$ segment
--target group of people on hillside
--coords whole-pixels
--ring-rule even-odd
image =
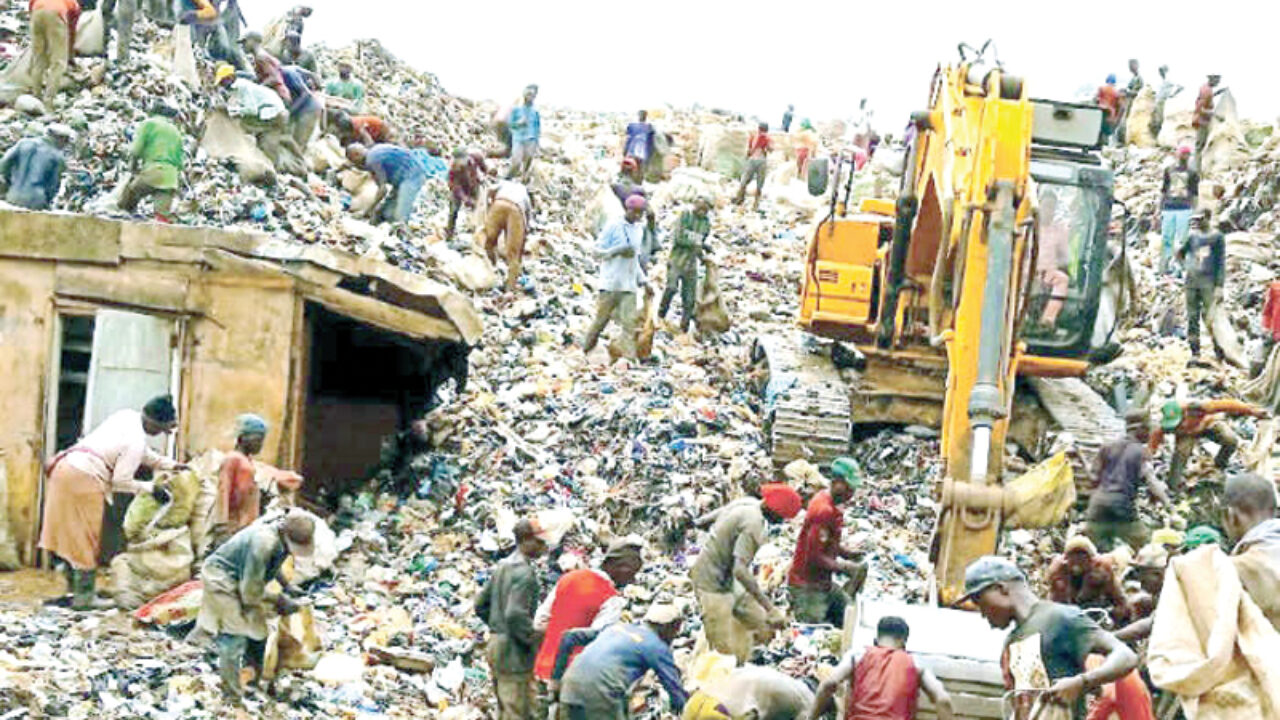
[[[229,698],[242,696],[241,669],[245,663],[261,673],[266,632],[266,586],[277,580],[285,590],[272,600],[278,613],[287,614],[297,611],[302,594],[282,571],[285,559],[291,555],[306,558],[314,552],[315,516],[293,509],[263,514],[263,500],[257,476],[266,469],[284,501],[301,486],[301,476],[256,465],[253,458],[261,452],[269,429],[266,420],[249,412],[235,419],[235,447],[222,458],[213,508],[210,550],[199,574],[203,584],[202,603],[193,639],[206,634],[216,642],[222,688]],[[98,596],[97,570],[104,561],[103,542],[106,503],[128,503],[138,496],[153,495],[163,503],[169,490],[155,479],[160,474],[186,471],[190,468],[152,450],[151,439],[173,433],[179,421],[172,397],[165,395],[150,399],[140,410],[124,409],[112,414],[72,446],[57,454],[47,466],[40,548],[56,556],[67,574],[70,608],[80,611],[113,608],[115,602]],[[152,473],[150,481],[137,479],[140,469]]]
[[[788,609],[782,609],[756,576],[752,566],[772,527],[795,518],[805,505],[798,491],[783,483],[767,483],[753,496],[736,500],[696,521],[706,532],[689,572],[702,633],[709,649],[734,657],[740,665],[729,677],[688,695],[669,647],[694,609],[661,594],[635,624],[625,624],[620,592],[643,571],[644,541],[630,536],[610,542],[599,569],[577,569],[562,575],[547,599],[542,597],[536,563],[549,546],[535,519],[523,520],[516,528],[518,551],[498,565],[475,606],[490,630],[489,658],[496,680],[497,719],[533,718],[540,700],[558,704],[558,718],[626,718],[636,681],[652,669],[669,698],[671,709],[687,720],[742,717],[821,718],[842,685],[850,684],[845,717],[911,719],[920,694],[930,698],[940,718],[955,716],[947,687],[906,652],[910,629],[900,617],[881,618],[873,647],[852,649],[825,681],[807,683],[771,668],[748,664],[755,652],[792,621],[841,626],[867,575],[862,549],[843,543],[844,513],[863,480],[857,461],[840,457],[824,469],[830,485],[809,499],[786,579]],[[1157,503],[1170,505],[1172,492],[1183,492],[1182,468],[1201,437],[1218,443],[1217,467],[1224,471],[1238,442],[1226,422],[1231,415],[1267,417],[1262,410],[1224,400],[1164,403],[1154,433],[1145,410],[1127,415],[1128,434],[1100,449],[1083,533],[1071,536],[1044,575],[1048,598],[1038,598],[1025,572],[1009,559],[989,555],[968,566],[961,603],[972,603],[994,628],[1010,629],[1001,661],[1008,688],[1039,688],[1012,696],[1019,718],[1029,718],[1035,704],[1056,705],[1074,720],[1117,715],[1123,720],[1152,720],[1157,702],[1174,703],[1177,697],[1152,687],[1135,650],[1150,636],[1166,571],[1175,557],[1212,545],[1231,553],[1247,593],[1273,623],[1280,623],[1280,521],[1275,519],[1276,491],[1272,482],[1253,474],[1231,475],[1223,485],[1224,533],[1206,524],[1183,533],[1165,528],[1153,533],[1138,513],[1138,498],[1144,486]],[[1167,484],[1156,477],[1150,460],[1169,434],[1176,440]]]
[[[1127,139],[1125,134],[1128,117],[1134,102],[1146,85],[1139,71],[1139,61],[1132,58],[1129,62],[1130,79],[1124,88],[1118,87],[1116,74],[1110,74],[1096,92],[1094,99],[1095,104],[1104,110],[1102,130],[1103,143],[1111,141],[1123,145]],[[1216,111],[1216,98],[1226,91],[1226,87],[1220,87],[1221,75],[1209,74],[1198,92],[1192,116],[1192,127],[1195,132],[1194,142],[1196,165],[1200,166],[1201,155],[1207,145],[1213,121],[1223,119]],[[1181,93],[1184,88],[1168,78],[1169,66],[1161,66],[1158,70],[1161,82],[1155,91],[1155,103],[1148,127],[1153,137],[1158,137],[1165,122],[1167,101]]]

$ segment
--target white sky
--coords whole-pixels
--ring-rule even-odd
[[[850,116],[861,96],[869,98],[878,130],[896,133],[926,100],[930,77],[938,62],[953,62],[958,41],[978,45],[992,37],[1007,71],[1026,77],[1031,95],[1069,100],[1099,85],[1110,71],[1126,83],[1128,57],[1139,58],[1144,79],[1154,81],[1158,65],[1169,64],[1171,78],[1194,92],[1208,72],[1219,72],[1236,98],[1241,116],[1272,121],[1280,112],[1273,55],[1280,5],[1262,0],[1217,0],[1210,2],[1131,0],[988,0],[984,3],[937,0],[877,4],[847,0],[792,0],[776,3],[729,0],[652,0],[636,3],[605,3],[589,0],[462,0],[309,0],[315,11],[306,26],[304,41],[342,46],[358,38],[374,37],[411,66],[437,74],[449,92],[475,99],[511,100],[529,81],[541,84],[540,104],[595,110],[631,110],[667,103],[731,109],[777,123],[788,102],[796,104],[796,116],[823,119]],[[260,28],[296,0],[240,0],[251,28]]]

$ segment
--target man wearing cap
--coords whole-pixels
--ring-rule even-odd
[[[377,184],[378,189],[374,201],[365,213],[366,217],[388,222],[403,222],[410,219],[418,196],[427,179],[426,170],[410,151],[401,146],[383,143],[367,148],[359,143],[347,146],[347,158],[354,167],[370,172]]]
[[[805,623],[826,623],[842,628],[846,606],[853,600],[848,593],[833,582],[833,575],[838,572],[849,577],[852,594],[856,595],[866,577],[867,567],[861,560],[861,553],[842,546],[843,515],[842,506],[852,498],[854,489],[861,485],[861,471],[854,458],[842,457],[832,461],[830,489],[817,492],[809,503],[788,577],[788,589],[791,601],[791,611],[797,621]]]
[[[639,260],[643,247],[643,220],[646,204],[642,195],[632,195],[626,199],[626,210],[623,218],[613,220],[603,229],[596,247],[597,255],[602,258],[600,282],[597,292],[597,307],[595,316],[583,339],[583,351],[589,354],[594,348],[602,331],[611,320],[617,322],[621,330],[619,341],[624,357],[635,358],[636,349],[637,296],[640,287],[645,281]]]
[[[1044,697],[1052,703],[1069,708],[1073,720],[1085,720],[1085,695],[1090,691],[1118,680],[1138,666],[1138,656],[1076,607],[1040,600],[1031,590],[1022,571],[1003,557],[987,556],[973,562],[966,568],[964,601],[973,601],[992,628],[1014,627],[1006,638],[1001,660],[1007,690],[1045,690]],[[1027,720],[1035,695],[1023,693],[1014,697],[1016,719]],[[1085,659],[1094,654],[1106,657],[1098,668],[1086,670]]]
[[[780,482],[761,485],[761,499],[745,498],[737,500],[697,520],[698,527],[713,525],[689,574],[702,612],[706,640],[715,651],[736,656],[740,662],[746,662],[756,641],[755,634],[770,635],[773,629],[785,627],[787,621],[759,585],[750,567],[758,550],[766,541],[767,523],[778,523],[796,517],[802,505],[801,498],[794,489]]]
[[[1093,543],[1085,535],[1075,535],[1067,541],[1062,555],[1055,557],[1050,564],[1048,575],[1050,587],[1050,598],[1055,602],[1074,605],[1084,608],[1100,608],[1108,610],[1117,621],[1123,621],[1128,615],[1127,603],[1121,585],[1115,558],[1099,554]]]
[[[455,149],[448,174],[448,184],[450,192],[450,203],[445,235],[446,241],[453,240],[459,211],[464,207],[473,211],[481,197],[484,176],[488,169],[481,153],[460,147]]]
[[[564,720],[625,720],[628,716],[628,702],[631,689],[651,669],[668,695],[672,713],[682,713],[687,697],[670,646],[682,627],[682,615],[674,603],[654,602],[641,623],[611,625],[603,630],[581,629],[566,632],[560,643],[552,678],[559,683],[559,700]],[[575,662],[568,666],[569,657],[585,646]]]
[[[747,150],[747,158],[738,192],[734,201],[738,206],[744,202],[748,187],[754,179],[756,186],[756,190],[753,208],[758,210],[767,168],[767,159],[772,148],[768,124],[763,122],[758,125],[757,131],[750,137]]]
[[[498,708],[495,720],[534,720],[533,672],[539,639],[534,622],[541,586],[533,563],[547,551],[547,544],[537,523],[523,518],[514,527],[517,550],[499,563],[474,604],[476,613],[489,628],[490,636],[486,653],[493,679]]]
[[[240,671],[244,660],[260,674],[268,629],[266,623],[266,584],[276,579],[284,589],[274,604],[278,613],[286,615],[296,611],[299,604],[290,597],[300,594],[280,572],[287,557],[309,558],[314,550],[315,519],[301,510],[292,510],[280,517],[266,518],[241,530],[209,556],[202,565],[203,596],[197,623],[198,630],[213,636],[218,648],[219,670],[224,694],[236,700],[242,695]]]
[[[130,171],[134,174],[123,190],[118,204],[122,210],[133,213],[144,196],[152,196],[155,219],[166,224],[172,222],[171,206],[178,189],[185,156],[182,133],[171,120],[177,111],[165,101],[153,102],[150,117],[137,127],[130,150]]]
[[[535,630],[545,633],[534,666],[535,677],[543,681],[550,680],[563,634],[569,630],[579,628],[600,629],[619,622],[627,599],[619,594],[619,589],[631,583],[643,566],[642,553],[644,541],[635,535],[614,539],[609,545],[599,569],[580,569],[569,572],[562,576],[550,593],[539,606],[534,621]]]
[[[895,616],[885,616],[878,621],[876,638],[872,647],[851,650],[820,686],[812,710],[805,716],[810,720],[820,720],[841,684],[847,681],[850,686],[844,718],[848,720],[914,720],[918,696],[921,689],[935,706],[938,720],[951,720],[954,716],[951,696],[930,669],[919,667],[906,649],[910,628],[903,619]]]
[[[1226,507],[1223,524],[1228,535],[1235,544],[1231,552],[1232,559],[1244,588],[1274,627],[1280,632],[1280,520],[1275,517],[1277,504],[1275,487],[1271,480],[1251,473],[1229,477],[1223,492],[1223,502]]]
[[[70,448],[56,455],[46,469],[40,548],[53,553],[67,563],[75,610],[96,608],[94,591],[96,571],[99,559],[105,504],[112,504],[114,493],[143,494],[153,492],[153,483],[134,479],[136,473],[142,465],[157,470],[178,470],[186,467],[154,452],[148,445],[148,438],[172,432],[178,424],[172,398],[167,395],[150,399],[140,411],[125,409],[109,415],[100,425]]]
[[[1137,514],[1136,500],[1140,484],[1145,483],[1152,497],[1166,507],[1170,502],[1166,487],[1156,478],[1149,460],[1149,419],[1145,408],[1131,410],[1126,416],[1127,436],[1102,447],[1097,456],[1095,469],[1096,485],[1091,497],[1087,513],[1087,533],[1101,552],[1109,552],[1115,548],[1117,541],[1123,541],[1136,548],[1145,543],[1150,531]]]
[[[258,415],[247,413],[236,417],[235,436],[235,449],[225,455],[220,467],[217,495],[213,516],[215,538],[213,542],[215,547],[222,542],[257,519],[260,513],[260,491],[255,479],[256,471],[252,458],[261,452],[268,429],[266,421]]]
[[[524,91],[523,102],[512,107],[508,120],[512,149],[510,166],[506,176],[509,179],[517,178],[526,182],[533,161],[539,152],[541,127],[539,111],[533,106],[539,89],[536,84],[530,84]]]
[[[1223,233],[1210,230],[1209,213],[1203,209],[1197,213],[1192,221],[1194,229],[1177,248],[1177,257],[1186,269],[1185,291],[1187,314],[1187,337],[1192,356],[1189,365],[1200,365],[1200,322],[1202,318],[1209,329],[1216,356],[1221,362],[1224,356],[1212,326],[1212,313],[1216,305],[1222,302],[1225,273],[1225,241]]]
[[[1164,169],[1161,196],[1161,218],[1162,236],[1160,269],[1162,273],[1172,272],[1171,260],[1175,251],[1183,245],[1189,232],[1191,215],[1198,196],[1199,174],[1190,164],[1191,148],[1185,144],[1177,147],[1175,165]]]
[[[707,242],[711,225],[709,215],[712,205],[709,197],[702,195],[697,198],[692,209],[681,212],[672,239],[672,247],[667,267],[666,284],[658,311],[659,318],[665,319],[672,300],[679,287],[682,302],[681,332],[687,332],[693,319],[696,301],[698,269],[704,252],[708,252]]]
[[[533,208],[531,196],[524,184],[510,179],[501,181],[492,189],[484,229],[484,248],[489,261],[496,266],[498,239],[505,235],[505,256],[507,264],[506,292],[515,292],[520,274],[529,219],[532,214]]]
[[[1149,448],[1153,453],[1160,448],[1166,434],[1172,433],[1175,440],[1173,454],[1170,461],[1168,482],[1172,486],[1180,486],[1185,466],[1195,448],[1198,438],[1205,437],[1220,446],[1214,464],[1220,470],[1225,470],[1232,456],[1240,444],[1240,439],[1224,420],[1223,416],[1232,417],[1243,416],[1261,418],[1269,417],[1269,413],[1263,409],[1232,399],[1181,402],[1169,399],[1163,406],[1160,426],[1152,432]]]
[[[54,124],[48,127],[47,138],[28,137],[21,140],[8,150],[0,161],[0,181],[6,188],[4,198],[7,203],[32,210],[46,210],[51,207],[59,191],[66,164],[64,152],[74,137],[74,131],[66,125]]]

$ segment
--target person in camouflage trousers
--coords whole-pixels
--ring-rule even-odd
[[[705,244],[709,235],[711,200],[703,195],[695,201],[694,208],[681,213],[675,231],[667,270],[666,285],[659,308],[659,317],[665,318],[678,285],[681,293],[682,309],[681,332],[687,332],[694,315],[699,263],[706,248]]]

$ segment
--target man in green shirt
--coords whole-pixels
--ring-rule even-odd
[[[363,102],[365,94],[364,86],[359,81],[352,78],[353,69],[350,63],[342,62],[338,66],[339,78],[328,82],[325,90],[328,95],[352,101],[352,110],[357,112],[363,109]]]
[[[659,315],[664,320],[678,285],[681,293],[682,309],[681,332],[687,332],[694,315],[698,267],[710,230],[710,218],[711,200],[705,196],[701,196],[695,201],[694,208],[681,213],[675,231],[667,270],[666,285],[659,308]]]
[[[179,185],[180,175],[184,162],[183,135],[170,119],[178,112],[165,102],[156,102],[152,108],[150,117],[138,126],[130,151],[130,166],[133,176],[122,192],[119,202],[120,209],[133,213],[144,196],[152,195],[156,221],[172,223],[171,206]]]

